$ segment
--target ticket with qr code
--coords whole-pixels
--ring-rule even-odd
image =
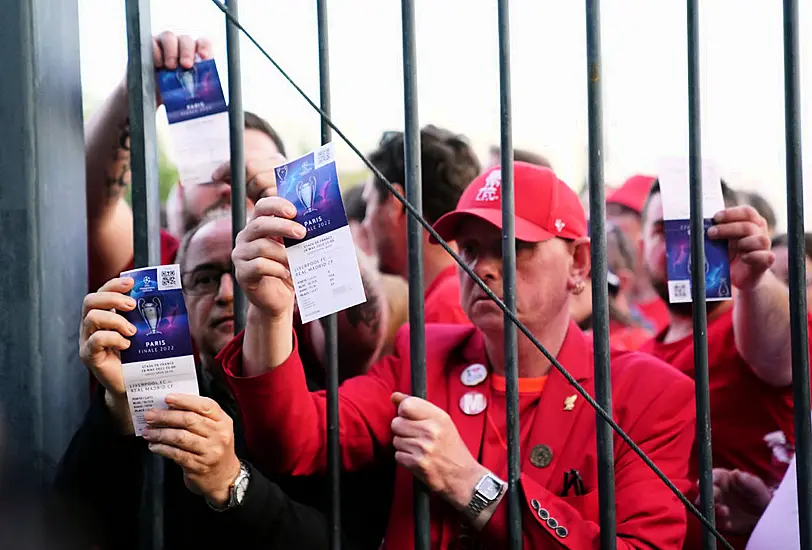
[[[658,172],[663,209],[663,217],[667,262],[668,292],[670,304],[692,302],[691,283],[691,272],[692,266],[690,228],[690,184],[688,158],[662,159]],[[707,302],[731,299],[730,269],[727,240],[711,240],[707,234],[714,215],[725,208],[720,176],[712,162],[702,160],[702,200],[704,231],[704,268]]]
[[[230,159],[229,123],[228,110],[216,64],[213,59],[197,61],[191,69],[178,68],[174,70],[163,69],[157,72],[157,82],[168,119],[171,143],[180,178],[184,185],[211,183],[211,174],[220,165]]]
[[[295,220],[304,226],[307,232],[302,240],[285,239],[290,271],[292,275],[297,302],[303,324],[359,304],[366,301],[356,253],[341,196],[334,157],[333,145],[329,143],[299,158],[275,168],[278,194],[293,203],[297,210]]]
[[[166,409],[165,396],[170,393],[179,393],[199,395],[198,382],[186,307],[183,296],[179,264],[129,270],[120,275],[134,279],[134,285],[129,295],[136,301],[136,308],[129,312],[119,312],[136,327],[136,334],[129,338],[131,343],[129,348],[121,352],[123,374],[131,416],[136,435],[140,436],[145,426],[144,414],[148,409]]]

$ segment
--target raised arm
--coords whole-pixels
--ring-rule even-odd
[[[131,181],[130,168],[129,131],[127,84],[125,78],[116,87],[113,92],[87,122],[85,130],[86,186],[90,287],[95,289],[108,280],[118,275],[133,258],[133,227],[132,210],[123,198]],[[211,43],[204,39],[196,41],[188,36],[176,36],[168,31],[152,39],[155,69],[166,68],[173,69],[180,65],[189,69],[194,63],[196,54],[204,59],[212,57]]]
[[[279,197],[266,197],[257,203],[250,222],[239,235],[232,256],[238,281],[250,303],[244,336],[233,340],[218,357],[226,372],[245,421],[246,439],[252,454],[277,471],[305,475],[323,469],[326,457],[326,428],[324,423],[326,404],[323,394],[309,392],[292,327],[294,290],[282,237],[302,238],[305,228],[293,221],[295,209],[290,202]],[[354,469],[373,461],[378,449],[391,443],[390,422],[394,415],[394,407],[388,400],[397,382],[392,358],[373,369],[369,375],[354,378],[342,386],[340,404],[342,450],[345,469]]]
[[[738,351],[760,379],[772,386],[783,387],[791,385],[792,379],[789,296],[787,287],[771,273],[770,268],[775,259],[774,253],[770,250],[770,241],[765,220],[751,206],[738,206],[721,211],[714,218],[715,225],[708,230],[709,237],[716,239],[728,239],[731,259],[731,282],[737,291],[734,297],[734,335]]]

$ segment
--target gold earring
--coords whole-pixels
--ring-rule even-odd
[[[572,292],[574,295],[578,295],[582,293],[585,289],[585,285],[584,281],[579,281],[576,285]]]

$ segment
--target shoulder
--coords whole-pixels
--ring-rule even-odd
[[[667,363],[647,353],[613,350],[611,358],[612,382],[615,393],[624,392],[635,394],[641,392],[654,397],[664,390],[676,395],[693,395],[694,389],[694,383],[692,379]]]
[[[425,328],[425,343],[427,363],[440,362],[472,343],[473,337],[478,336],[479,332],[473,325],[451,324],[442,324],[426,323]],[[408,357],[410,346],[410,324],[405,324],[395,335],[395,354],[401,357]]]

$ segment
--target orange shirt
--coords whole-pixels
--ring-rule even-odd
[[[424,313],[425,323],[464,324],[471,324],[461,307],[460,300],[460,285],[456,265],[451,265],[440,272],[426,289],[424,296]]]
[[[504,376],[491,374],[491,400],[486,410],[486,421],[483,435],[484,443],[481,463],[493,465],[493,473],[507,481],[507,452],[506,381]],[[535,378],[519,378],[519,402],[520,448],[524,458],[529,452],[529,438],[542,392],[547,380],[547,376]]]

